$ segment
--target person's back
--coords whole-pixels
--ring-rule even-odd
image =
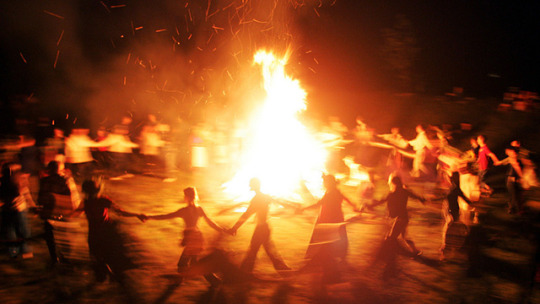
[[[199,219],[202,215],[202,208],[193,204],[191,204],[186,207],[180,209],[180,217],[184,220],[185,224],[185,229],[198,229],[198,221]]]
[[[407,208],[407,204],[409,196],[409,192],[402,187],[397,187],[395,191],[391,192],[388,196],[388,209],[390,218],[401,217],[406,218],[408,217]]]
[[[344,219],[342,208],[343,195],[341,193],[336,187],[327,191],[321,200],[321,206],[320,213],[318,219],[318,223],[335,223],[343,221]]]
[[[111,223],[109,216],[109,209],[111,206],[112,202],[106,197],[93,196],[88,198],[84,201],[84,211],[88,220],[89,230],[98,229],[102,228],[105,224]]]

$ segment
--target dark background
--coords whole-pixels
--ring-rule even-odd
[[[348,0],[326,1],[224,1],[59,1],[2,1],[0,24],[0,72],[2,76],[0,91],[4,121],[34,111],[41,115],[71,121],[78,117],[77,123],[95,125],[114,121],[125,112],[136,113],[155,112],[167,119],[201,120],[216,112],[238,113],[249,109],[247,100],[260,88],[258,72],[251,64],[253,53],[260,48],[273,49],[282,54],[290,48],[289,72],[299,79],[308,92],[310,106],[318,116],[332,115],[351,116],[367,103],[381,103],[376,94],[410,92],[427,95],[440,95],[462,86],[467,96],[500,98],[510,85],[532,91],[537,90],[539,13],[540,4],[536,1],[358,1]],[[410,61],[411,82],[407,87],[395,85],[395,71],[388,68],[388,58],[382,50],[385,44],[384,31],[395,26],[400,15],[410,22],[416,55]]]

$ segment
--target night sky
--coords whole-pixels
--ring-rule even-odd
[[[456,86],[464,87],[466,94],[477,97],[502,97],[502,93],[510,85],[537,92],[539,88],[536,75],[539,68],[539,21],[540,5],[538,1],[367,1],[339,0],[276,1],[236,1],[154,1],[24,0],[1,2],[0,65],[2,80],[0,97],[5,110],[9,101],[32,96],[50,117],[62,112],[90,113],[101,122],[115,119],[102,113],[120,113],[124,111],[159,111],[172,116],[203,118],[194,114],[199,109],[209,107],[215,111],[227,107],[234,110],[256,90],[251,62],[253,54],[260,47],[284,52],[287,47],[292,51],[289,70],[302,82],[315,103],[328,103],[329,99],[337,106],[354,104],[354,98],[366,92],[399,91],[391,85],[392,74],[385,67],[385,59],[381,52],[384,29],[393,27],[399,14],[411,22],[418,52],[411,69],[416,85],[411,89],[431,94],[444,94]]]

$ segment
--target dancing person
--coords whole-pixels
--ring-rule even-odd
[[[416,128],[417,135],[415,139],[408,141],[415,151],[415,155],[413,161],[413,169],[410,175],[416,178],[423,178],[428,171],[424,163],[424,161],[428,152],[433,146],[429,140],[426,131],[426,127],[420,123]]]
[[[89,178],[92,173],[94,160],[91,154],[90,148],[101,146],[88,137],[89,129],[79,128],[74,128],[69,136],[65,141],[65,152],[66,160],[65,160],[67,168],[71,171],[75,180],[79,183]]]
[[[518,156],[518,150],[514,147],[510,146],[505,149],[505,152],[508,157],[502,160],[495,163],[495,165],[508,165],[508,168],[506,184],[510,199],[508,203],[508,214],[522,214],[523,212],[524,199],[523,198],[523,188],[521,183],[523,176],[523,166],[521,161]]]
[[[479,146],[477,162],[478,164],[478,175],[480,187],[480,190],[489,195],[493,192],[492,188],[485,182],[486,174],[489,168],[489,157],[493,162],[494,164],[499,162],[497,157],[489,148],[486,143],[487,139],[484,135],[478,135],[477,142]]]
[[[396,172],[400,172],[400,174],[403,169],[404,163],[402,152],[401,154],[398,149],[405,149],[409,145],[407,141],[403,138],[398,127],[393,127],[390,134],[381,134],[377,136],[389,142],[391,145],[396,146],[390,152],[386,163],[387,167],[388,173]]]
[[[15,163],[5,163],[2,167],[2,175],[0,179],[0,201],[2,208],[1,229],[2,233],[9,242],[8,248],[10,257],[15,258],[21,254],[24,259],[32,258],[33,254],[32,250],[27,241],[30,237],[31,233],[27,215],[28,209],[36,207],[30,193],[28,186],[28,174],[22,174],[20,165]]]
[[[155,116],[149,114],[149,123],[144,126],[141,132],[140,137],[140,153],[143,157],[145,173],[151,174],[152,175],[162,167],[161,150],[165,143],[161,138],[158,128],[159,126],[155,120]]]
[[[451,178],[451,186],[449,192],[447,193],[445,203],[443,203],[443,214],[445,219],[445,223],[443,227],[443,234],[442,245],[440,249],[440,259],[443,260],[445,259],[445,253],[447,241],[446,236],[450,226],[460,221],[460,209],[458,199],[462,198],[464,202],[470,206],[472,205],[471,200],[464,194],[460,186],[460,176],[459,172],[453,172]]]
[[[190,187],[183,189],[184,195],[184,202],[188,205],[171,213],[156,215],[145,215],[142,217],[146,220],[152,219],[155,220],[164,220],[176,218],[183,218],[185,225],[181,244],[184,248],[177,264],[178,272],[182,274],[188,270],[199,258],[204,249],[204,239],[202,234],[198,227],[198,219],[203,218],[209,226],[219,232],[223,232],[225,230],[208,217],[202,207],[198,205],[198,196],[195,188]],[[218,284],[221,280],[213,273],[203,275],[212,286]],[[180,277],[180,283],[182,279]]]
[[[82,185],[82,191],[86,196],[81,205],[75,212],[80,212],[84,211],[88,222],[88,238],[89,252],[97,282],[104,282],[108,275],[113,277],[121,281],[123,278],[123,273],[127,270],[135,267],[130,258],[126,255],[123,240],[116,227],[116,223],[109,216],[109,211],[111,210],[124,217],[137,217],[143,222],[144,215],[126,211],[122,209],[108,198],[100,194],[100,185],[96,182],[92,180],[85,180]]]
[[[42,208],[40,215],[44,222],[44,238],[46,242],[51,260],[52,266],[58,262],[58,256],[56,250],[56,245],[54,235],[54,228],[50,221],[55,218],[54,210],[58,207],[57,204],[60,203],[56,201],[59,195],[67,197],[70,201],[70,207],[71,207],[71,190],[69,184],[69,180],[74,183],[70,175],[62,176],[59,173],[59,164],[55,161],[51,161],[47,166],[47,176],[40,179],[40,186],[37,204]],[[71,212],[76,208],[69,208]]]
[[[341,192],[337,187],[338,183],[333,175],[323,175],[323,184],[326,190],[324,196],[316,203],[301,209],[302,211],[308,209],[316,207],[320,207],[319,215],[316,222],[315,227],[322,223],[344,223],[344,216],[342,208],[342,202],[345,201],[357,211],[357,206],[353,203],[345,196]],[[334,256],[344,262],[346,258],[348,247],[348,239],[345,225],[341,225],[339,228],[339,240],[334,243],[332,250]],[[322,235],[316,235],[315,228],[310,241],[310,244],[321,242]]]
[[[126,177],[133,177],[133,174],[129,173],[130,169],[132,149],[139,146],[137,144],[132,142],[129,136],[129,128],[124,124],[115,126],[112,133],[104,140],[100,142],[100,146],[108,146],[113,163],[113,177],[109,178],[112,180],[120,180]]]
[[[386,197],[378,201],[374,200],[373,204],[366,206],[370,209],[380,204],[387,203],[388,213],[390,218],[394,219],[394,221],[391,229],[387,236],[383,246],[382,254],[386,255],[387,259],[387,266],[385,270],[385,276],[393,274],[395,271],[395,257],[397,250],[399,247],[398,237],[401,237],[407,246],[409,253],[414,257],[421,255],[421,251],[417,249],[413,241],[407,237],[407,228],[409,221],[409,217],[407,209],[407,202],[410,197],[418,200],[424,204],[426,200],[422,197],[405,188],[400,177],[398,176],[390,175],[389,182],[390,192]]]
[[[271,201],[271,197],[261,192],[261,185],[260,180],[256,178],[252,178],[249,183],[251,190],[255,192],[255,194],[250,203],[247,209],[240,217],[233,227],[228,230],[230,234],[235,235],[237,231],[247,219],[248,220],[254,213],[256,215],[257,223],[250,244],[248,251],[241,265],[241,269],[247,273],[252,273],[253,271],[256,256],[261,246],[262,246],[279,274],[290,269],[279,254],[270,236],[271,231],[267,221],[269,209],[269,205]]]

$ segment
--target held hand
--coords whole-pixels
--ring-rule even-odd
[[[137,217],[140,221],[144,223],[145,222],[148,220],[148,216],[144,214],[140,213],[142,214],[138,214]]]
[[[233,236],[237,235],[236,234],[236,230],[235,228],[232,228],[224,230],[229,234]]]

